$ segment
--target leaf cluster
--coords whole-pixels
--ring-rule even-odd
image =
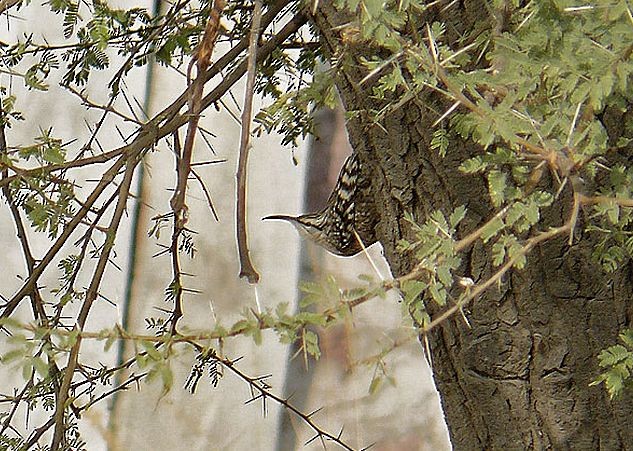
[[[408,280],[400,284],[404,299],[404,305],[417,326],[425,326],[430,320],[424,304],[424,298],[433,300],[438,306],[446,305],[450,291],[454,283],[454,272],[461,263],[461,259],[454,249],[459,224],[466,217],[467,209],[463,206],[458,208],[447,218],[439,210],[432,213],[423,225],[419,225],[413,216],[406,214],[405,218],[409,223],[415,235],[414,240],[401,239],[398,244],[398,250],[403,254],[413,253],[418,264],[417,270],[424,273],[424,277]]]
[[[626,329],[618,336],[623,344],[616,344],[602,351],[598,357],[600,366],[606,370],[590,385],[604,384],[611,398],[614,398],[620,395],[626,387],[633,388],[633,384],[631,376],[633,372],[633,329]]]
[[[553,229],[569,231],[571,243],[575,227],[583,227],[594,242],[593,257],[606,271],[616,271],[631,262],[633,243],[631,228],[631,174],[619,156],[630,154],[633,135],[633,115],[629,114],[632,100],[633,43],[632,10],[628,1],[598,1],[584,7],[570,0],[550,0],[539,2],[491,2],[489,14],[505,22],[488,25],[484,22],[458,36],[443,23],[433,22],[428,11],[433,2],[398,1],[338,0],[335,5],[351,17],[341,31],[342,48],[333,61],[340,66],[361,65],[367,74],[357,84],[369,93],[377,108],[367,113],[378,127],[391,112],[424,102],[430,92],[444,99],[444,111],[438,111],[430,148],[445,158],[462,139],[480,144],[482,152],[462,162],[459,170],[472,177],[482,177],[486,182],[490,204],[499,212],[478,231],[476,238],[492,248],[493,265],[499,268],[498,278],[511,267],[520,269],[526,264],[527,254],[540,237],[555,236]],[[458,281],[454,273],[459,264],[459,237],[446,213],[436,212],[420,225],[415,217],[406,217],[415,238],[401,241],[399,251],[413,253],[423,277],[408,280],[401,286],[409,313],[420,326],[430,321],[421,297],[445,306]],[[544,210],[551,208],[585,215],[585,222],[574,216],[543,231]],[[619,366],[610,377],[609,393],[614,393],[615,372],[624,380],[629,377],[624,360],[618,360]],[[623,118],[616,137],[607,116]],[[470,299],[468,287],[453,299],[458,307],[463,299]],[[624,347],[609,349],[616,354],[624,359]]]

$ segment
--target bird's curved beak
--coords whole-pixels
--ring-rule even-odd
[[[268,215],[270,216],[263,217],[262,220],[278,220],[291,221],[295,220],[295,218],[291,216],[287,215]]]

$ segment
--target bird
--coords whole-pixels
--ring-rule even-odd
[[[359,158],[356,154],[352,154],[345,161],[339,174],[336,185],[330,195],[324,208],[317,212],[297,216],[283,215],[272,215],[262,218],[266,220],[282,220],[291,223],[298,231],[300,235],[313,241],[334,255],[346,257],[357,254],[377,241],[375,227],[378,222],[378,218],[371,193],[370,181],[365,178]]]

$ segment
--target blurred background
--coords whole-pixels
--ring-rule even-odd
[[[349,149],[342,110],[315,112],[319,126],[316,138],[305,141],[298,148],[282,147],[280,136],[263,134],[253,138],[249,164],[248,211],[250,254],[262,280],[256,287],[238,278],[239,267],[235,236],[235,178],[240,128],[237,120],[244,87],[240,82],[231,92],[236,101],[205,111],[199,125],[210,132],[207,142],[198,134],[193,161],[224,160],[197,168],[212,199],[219,221],[214,219],[200,184],[190,180],[187,202],[196,251],[193,259],[183,258],[183,271],[189,274],[188,287],[199,291],[185,296],[180,332],[208,330],[218,322],[229,328],[245,309],[256,309],[256,297],[264,308],[289,302],[291,311],[297,307],[299,281],[322,281],[332,274],[343,288],[360,285],[359,274],[379,278],[366,255],[339,259],[300,239],[291,224],[260,219],[269,214],[298,214],[323,207]],[[341,433],[346,442],[359,449],[374,444],[373,450],[446,450],[450,448],[430,369],[396,296],[375,299],[355,309],[349,321],[320,332],[321,359],[305,361],[299,349],[280,344],[274,332],[264,332],[261,346],[244,337],[228,339],[220,351],[230,359],[242,358],[237,366],[252,378],[266,375],[272,390],[305,413],[318,410],[311,419],[332,434]],[[161,383],[140,383],[94,406],[78,422],[88,450],[271,450],[324,449],[319,439],[305,445],[313,436],[311,429],[270,400],[245,403],[252,397],[248,384],[226,372],[215,389],[204,376],[193,395],[184,386],[195,360],[194,354],[183,350],[173,362],[175,377],[173,390],[163,395]],[[89,317],[87,331],[98,331],[118,323],[131,333],[149,334],[146,318],[161,317],[161,309],[171,308],[163,299],[172,277],[169,256],[157,256],[170,238],[168,229],[159,238],[147,237],[154,217],[168,212],[175,179],[173,150],[162,141],[146,158],[135,182],[136,203],[131,201],[115,246],[114,264],[108,268],[102,292]],[[91,136],[91,126],[101,118],[101,112],[87,109],[78,98],[51,82],[49,92],[27,91],[22,82],[3,71],[0,84],[18,97],[17,109],[25,112],[26,119],[8,130],[9,145],[26,145],[48,127],[65,140],[84,142]],[[146,70],[133,70],[126,80],[126,90],[151,117],[171,102],[187,87],[184,77],[172,69],[152,65]],[[37,41],[64,43],[59,17],[50,14],[48,5],[35,2],[2,18],[0,38],[5,43],[30,34]],[[1,295],[8,299],[20,287],[26,270],[9,211],[3,198],[0,216],[0,277]],[[135,354],[134,344],[114,345],[106,353],[102,342],[83,342],[81,361],[110,366]],[[134,132],[134,126],[108,117],[98,137],[98,145],[106,151],[121,145],[123,136]],[[113,52],[111,69],[92,74],[85,93],[98,102],[107,102],[108,91],[103,88],[121,63]],[[10,366],[0,364],[0,393],[9,395],[23,384],[22,374]],[[30,231],[28,236],[37,257],[41,257],[51,242],[46,234]],[[98,173],[77,171],[78,193],[89,192]],[[378,243],[368,250],[382,277],[390,277]],[[43,293],[49,297],[59,278],[55,265],[43,276]],[[26,431],[44,423],[49,415],[35,410],[22,425]],[[158,1],[134,2],[150,11],[158,9]],[[28,321],[31,317],[26,304],[16,314]],[[373,357],[388,349],[392,349],[377,366]],[[121,7],[131,8],[131,2],[119,1]],[[0,338],[0,354],[8,339]],[[0,414],[11,407],[0,404]],[[218,46],[216,55],[229,47]],[[263,104],[256,98],[255,111]]]

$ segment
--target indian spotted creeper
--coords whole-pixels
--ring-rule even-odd
[[[326,205],[321,211],[298,216],[278,215],[268,216],[262,219],[275,219],[287,221],[294,225],[301,235],[317,243],[333,254],[340,256],[352,256],[363,250],[363,246],[369,246],[376,242],[375,227],[378,220],[370,190],[370,181],[364,178],[360,161],[356,155],[352,154],[348,157],[343,166],[334,189],[330,195]]]

